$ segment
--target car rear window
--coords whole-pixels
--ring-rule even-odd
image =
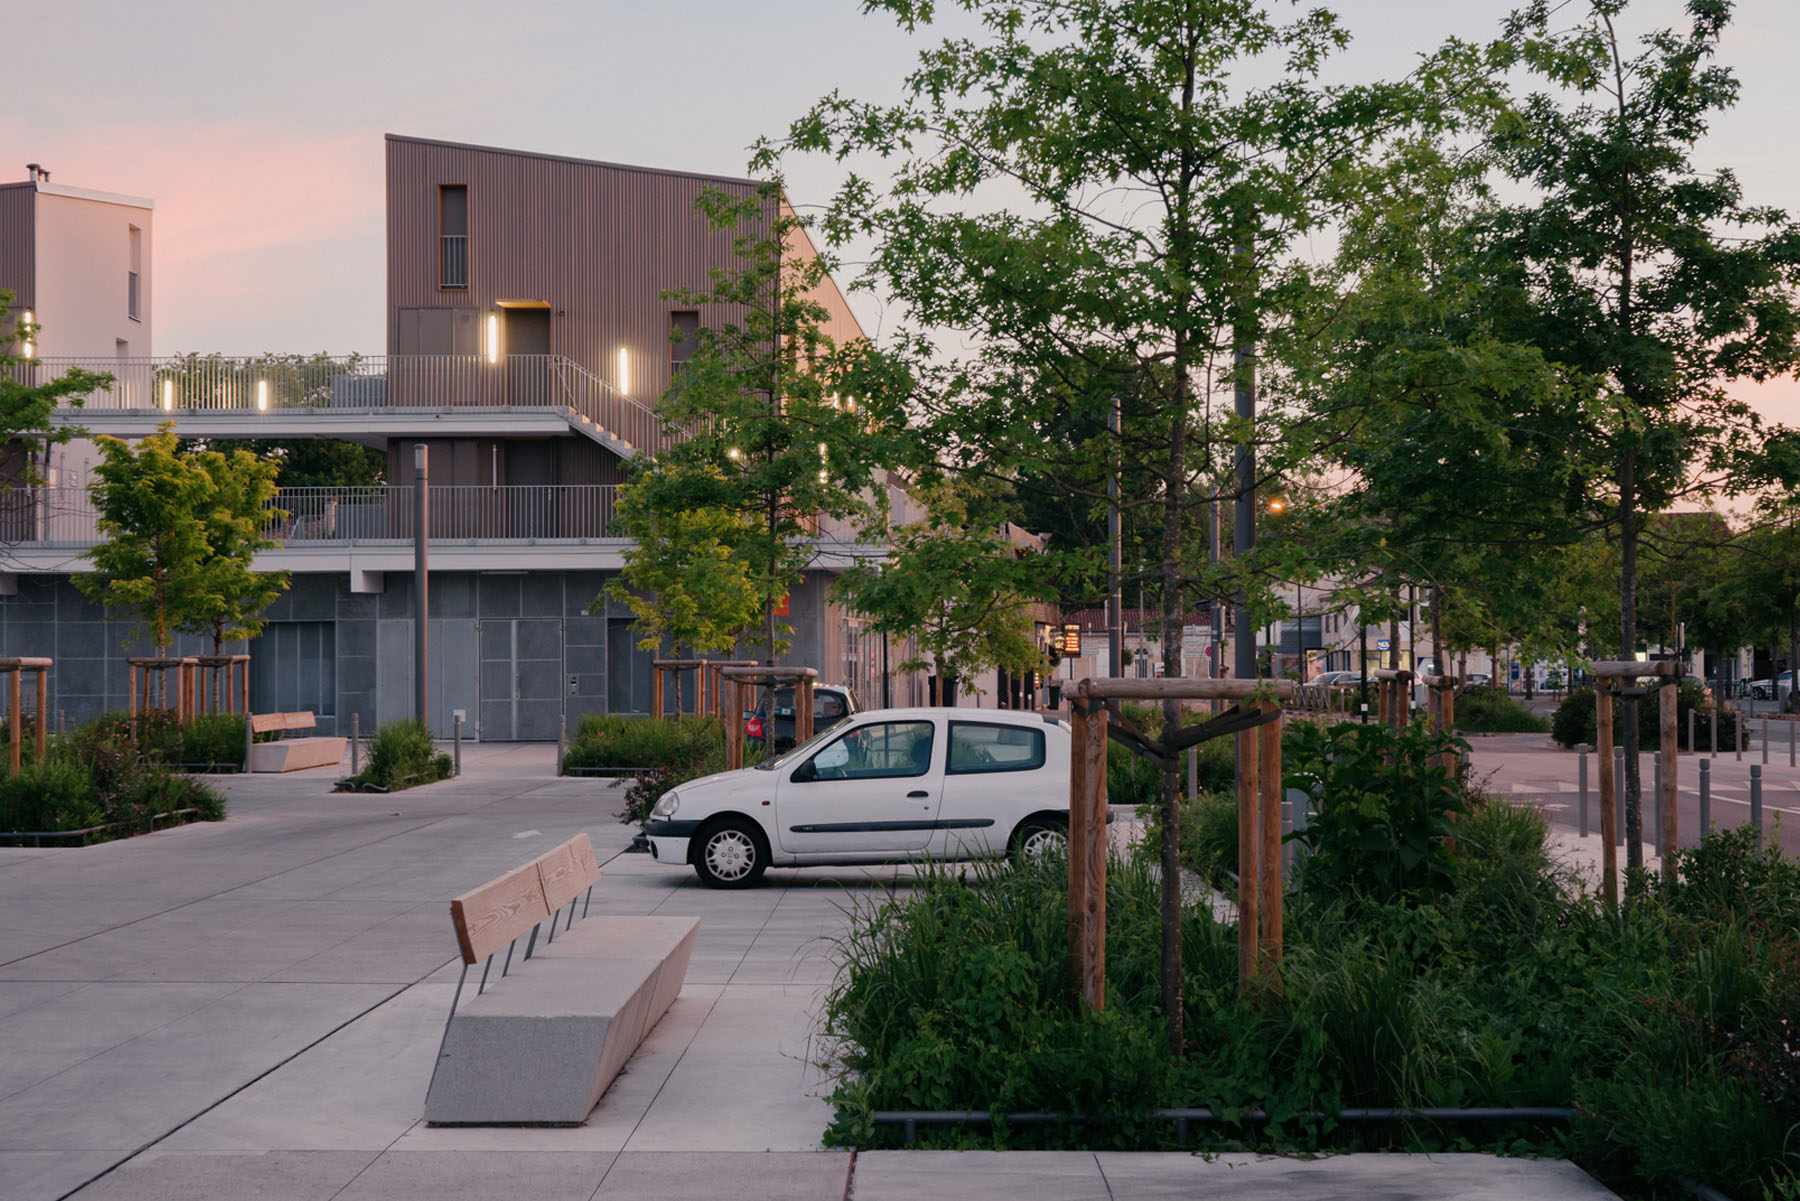
[[[1046,760],[1046,741],[1042,730],[1008,724],[951,721],[947,774],[973,774],[1032,770],[1042,767]]]

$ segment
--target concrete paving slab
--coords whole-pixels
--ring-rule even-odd
[[[20,982],[0,982],[0,1018],[26,1010],[81,987],[80,983],[68,981],[24,981]],[[0,1026],[0,1033],[4,1033],[4,1028]]]
[[[121,1044],[0,1101],[0,1150],[136,1149],[174,1128],[325,1034],[350,1015],[374,1005],[393,992],[387,985],[251,985],[156,1029]]]
[[[11,1014],[0,1026],[0,1096],[8,1096],[70,1068],[109,1049],[209,1005],[242,986],[231,984],[153,984],[108,982],[85,985],[60,994],[36,1006]]]
[[[937,1201],[954,1196],[959,1201],[1028,1198],[1032,1201],[1110,1201],[1107,1182],[1094,1155],[1086,1152],[879,1151],[857,1153],[849,1196],[855,1201]]]
[[[627,1152],[620,1155],[603,1180],[593,1201],[733,1201],[842,1201],[847,1195],[852,1159],[849,1152],[767,1153],[653,1153]]]
[[[57,1151],[0,1151],[0,1182],[4,1182],[4,1195],[22,1201],[39,1198],[60,1198],[105,1171],[115,1163],[119,1156],[110,1152]]]
[[[409,1130],[422,1115],[425,1093],[454,987],[434,984],[411,988],[311,1048],[284,1066],[167,1137],[159,1146],[170,1151],[385,1150]]]
[[[529,1198],[533,1201],[589,1201],[615,1158],[611,1154],[544,1151],[496,1151],[437,1154],[395,1150],[382,1155],[337,1195],[338,1201],[485,1201],[505,1197]]]
[[[272,1152],[255,1155],[210,1155],[180,1154],[141,1158],[122,1166],[75,1194],[82,1201],[272,1201],[331,1201],[372,1162],[373,1154],[336,1152]]]
[[[812,1017],[821,995],[818,989],[801,986],[728,984],[625,1148],[632,1151],[695,1151],[697,1131],[705,1130],[705,1149],[725,1151],[807,1151],[820,1149],[820,1138],[832,1115],[824,1096],[825,1084],[813,1062]]]
[[[1101,1153],[1096,1158],[1112,1201],[1332,1201],[1353,1196],[1364,1201],[1610,1201],[1615,1195],[1567,1161],[1505,1158],[1479,1154],[1361,1154],[1304,1159],[1233,1154],[1207,1158],[1176,1153]],[[963,1195],[973,1198],[984,1194],[972,1189]]]

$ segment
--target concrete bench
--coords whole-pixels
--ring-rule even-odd
[[[600,873],[587,836],[582,834],[531,862],[453,900],[451,913],[464,963],[426,1100],[425,1119],[431,1125],[579,1125],[681,990],[699,921],[689,917],[585,917],[585,901]],[[470,967],[484,963],[477,995],[458,1007]],[[499,978],[491,980],[495,959],[505,950]],[[573,928],[578,901],[584,913],[580,929]],[[527,940],[522,956],[514,962],[520,938]]]
[[[276,741],[251,744],[249,770],[255,772],[283,772],[323,766],[334,766],[341,762],[347,745],[347,738],[326,736],[292,738],[284,737]],[[251,734],[316,729],[316,717],[311,711],[300,712],[250,715]]]

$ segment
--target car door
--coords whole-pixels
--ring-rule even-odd
[[[948,722],[946,762],[939,812],[939,829],[931,847],[934,856],[957,858],[1003,853],[1014,826],[1027,814],[1041,808],[1056,808],[1067,804],[1066,781],[1059,796],[1054,789],[1046,795],[1047,738],[1049,726],[953,719]]]
[[[778,841],[785,851],[809,858],[880,857],[925,849],[934,826],[943,779],[937,722],[929,718],[858,723],[824,744],[806,760],[785,771],[777,786],[776,812]]]

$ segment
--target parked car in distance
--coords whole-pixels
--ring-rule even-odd
[[[793,687],[786,686],[762,693],[752,714],[746,719],[745,736],[752,746],[764,746],[771,730],[770,699],[773,695],[773,750],[779,752],[792,747],[795,742],[795,696]],[[815,685],[813,691],[815,733],[834,725],[858,710],[855,695],[847,688],[835,685]]]
[[[1329,688],[1359,687],[1361,679],[1361,672],[1352,670],[1333,670],[1321,674],[1315,682]]]
[[[1769,700],[1786,697],[1793,688],[1793,671],[1789,670],[1767,679],[1752,680],[1749,685],[1749,694],[1756,699]]]
[[[1470,686],[1485,686],[1489,684],[1491,680],[1491,676],[1487,673],[1469,673],[1464,679],[1464,684]]]
[[[645,828],[654,861],[675,868],[692,867],[704,885],[739,889],[755,884],[769,866],[852,865],[928,859],[958,860],[1004,855],[1032,858],[1067,841],[1070,731],[1066,722],[1032,713],[954,708],[907,708],[859,712],[786,753],[756,766],[682,783],[659,799]]]

